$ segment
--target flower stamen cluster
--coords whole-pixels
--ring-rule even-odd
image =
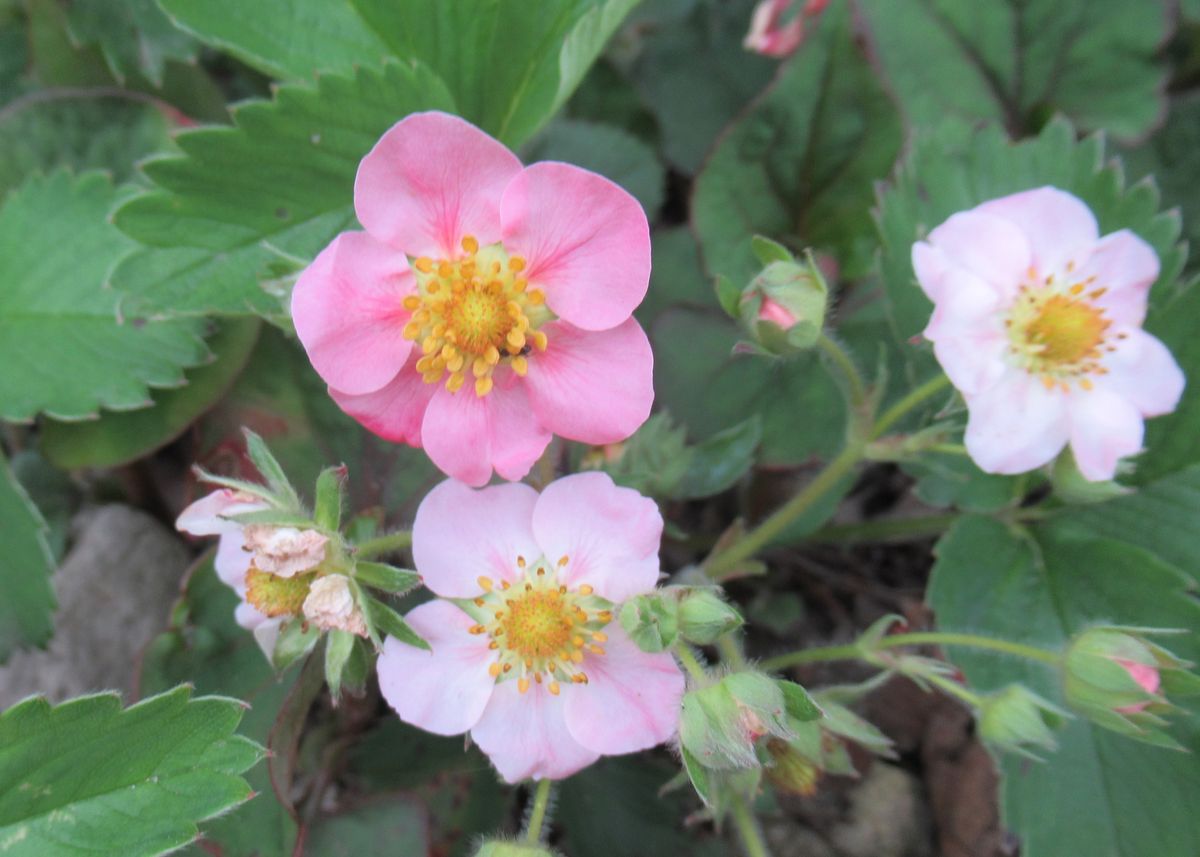
[[[1106,353],[1113,353],[1117,349],[1108,339],[1125,339],[1128,335],[1122,332],[1111,335],[1112,320],[1106,316],[1106,309],[1097,303],[1109,290],[1103,286],[1092,288],[1097,280],[1096,274],[1071,283],[1075,263],[1069,261],[1065,267],[1065,276],[1048,275],[1043,279],[1035,267],[1029,267],[1026,281],[1019,286],[1018,295],[1004,323],[1008,333],[1010,359],[1018,368],[1039,377],[1047,390],[1059,388],[1065,393],[1070,393],[1072,382],[1086,392],[1095,388],[1091,376],[1107,375],[1109,370],[1100,363]]]
[[[444,377],[446,389],[453,394],[463,387],[469,371],[473,376],[476,396],[486,396],[494,386],[493,375],[499,365],[509,365],[518,376],[524,377],[528,370],[527,356],[532,348],[544,353],[548,343],[547,334],[538,328],[554,316],[545,306],[545,294],[539,289],[528,289],[528,280],[521,276],[527,264],[522,256],[507,254],[501,242],[481,248],[477,239],[469,234],[460,241],[465,255],[456,259],[418,258],[412,263],[418,288],[403,300],[403,307],[413,314],[403,329],[404,338],[419,344],[423,355],[414,366],[426,383],[439,383]]]
[[[613,604],[595,594],[592,586],[585,583],[573,589],[559,582],[559,571],[565,573],[570,561],[568,556],[562,556],[554,566],[543,558],[531,564],[522,556],[517,556],[516,565],[523,578],[514,585],[502,579],[498,586],[490,578],[482,576],[477,580],[484,593],[473,600],[474,606],[484,614],[492,614],[486,620],[469,628],[470,634],[490,636],[489,648],[498,653],[498,658],[489,668],[490,675],[501,680],[516,677],[520,693],[528,692],[532,682],[545,685],[551,694],[559,695],[561,683],[588,684],[588,676],[580,667],[587,652],[602,657],[608,636],[601,630],[613,620]]]

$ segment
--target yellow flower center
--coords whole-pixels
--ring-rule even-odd
[[[417,291],[405,298],[402,306],[413,314],[403,330],[403,337],[419,344],[423,355],[415,365],[426,383],[444,382],[452,394],[462,388],[469,373],[474,379],[475,394],[482,397],[492,390],[496,368],[505,364],[522,377],[528,369],[527,356],[533,348],[544,352],[549,341],[540,326],[553,317],[545,305],[545,296],[540,290],[528,288],[528,281],[521,275],[527,264],[521,256],[509,256],[500,243],[481,248],[473,236],[462,238],[463,255],[456,259],[434,260],[423,256],[413,261]]]
[[[559,571],[568,567],[569,557],[563,556],[553,567],[542,558],[531,564],[518,555],[516,565],[520,578],[515,585],[503,580],[498,586],[487,576],[477,579],[483,593],[476,598],[457,602],[480,623],[469,628],[470,634],[490,636],[489,648],[498,652],[498,659],[490,668],[491,675],[501,681],[516,678],[520,693],[527,692],[532,682],[546,683],[550,694],[560,693],[559,681],[586,684],[589,680],[580,667],[587,652],[603,656],[607,636],[601,629],[613,620],[612,603],[594,594],[592,587],[585,584],[571,590],[559,582]]]
[[[263,571],[252,565],[248,570],[245,577],[246,588],[246,600],[261,613],[269,617],[298,615],[316,577],[316,572],[294,575],[287,578]]]
[[[1005,321],[1009,337],[1009,352],[1014,361],[1028,372],[1040,377],[1047,389],[1058,387],[1069,393],[1071,382],[1077,382],[1082,389],[1089,390],[1094,386],[1088,376],[1106,374],[1107,370],[1099,364],[1104,353],[1116,350],[1108,340],[1112,322],[1106,318],[1104,308],[1095,302],[1107,292],[1105,287],[1092,288],[1095,276],[1072,283],[1070,275],[1075,265],[1068,263],[1064,285],[1058,285],[1053,275],[1041,280],[1031,268]]]

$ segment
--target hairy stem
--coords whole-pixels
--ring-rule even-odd
[[[367,540],[355,546],[355,555],[361,559],[369,559],[396,552],[412,546],[412,531],[402,530],[393,533]]]
[[[544,778],[538,781],[528,822],[525,833],[525,841],[535,845],[541,842],[543,826],[546,822],[553,783],[549,778]]]
[[[730,812],[743,847],[746,857],[770,857],[770,853],[757,819],[743,797],[736,793],[731,796],[730,805]]]

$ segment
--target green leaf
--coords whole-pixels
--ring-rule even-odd
[[[305,837],[305,853],[325,857],[362,857],[366,855],[418,855],[430,853],[430,834],[425,805],[412,795],[398,794],[374,797],[356,806],[316,819]]]
[[[686,304],[703,308],[719,309],[719,305],[713,288],[701,264],[697,242],[690,229],[685,226],[674,226],[652,230],[652,269],[648,294],[634,314],[647,330],[663,311],[674,305]],[[741,285],[736,285],[736,293],[740,295]]]
[[[349,0],[260,0],[251,5],[235,0],[160,0],[162,7],[175,23],[208,44],[228,52],[260,71],[275,77],[308,80],[318,71],[349,71],[359,65],[375,65],[387,55],[387,48],[354,10]]]
[[[813,455],[832,456],[843,438],[845,411],[839,392],[815,355],[802,355],[784,362],[743,355],[729,356],[740,337],[738,327],[717,313],[681,308],[662,313],[650,333],[655,349],[655,386],[658,403],[687,425],[691,437],[703,442],[744,422],[752,413],[762,416],[761,456],[764,462],[774,465],[799,464]],[[797,431],[797,414],[804,415],[804,431]]]
[[[556,816],[565,837],[563,848],[573,857],[642,857],[646,855],[686,854],[690,857],[711,857],[729,853],[724,846],[711,840],[705,842],[702,832],[695,828],[690,832],[678,825],[664,823],[664,817],[675,818],[683,815],[689,802],[683,792],[660,796],[659,790],[676,772],[675,768],[659,759],[645,758],[637,759],[605,758],[563,782],[559,794]]]
[[[1116,539],[1136,545],[1172,565],[1182,574],[1200,583],[1200,542],[1195,537],[1196,522],[1200,519],[1200,466],[1194,466],[1138,489],[1134,493],[1100,504],[1065,509],[1055,517],[1056,525],[1078,529],[1095,537]]]
[[[902,463],[902,469],[918,479],[913,491],[922,502],[935,507],[954,507],[969,511],[993,511],[1013,506],[1021,500],[1027,487],[1027,480],[1016,477],[983,473],[966,454],[927,452],[916,458]]]
[[[514,148],[530,137],[567,100],[616,28],[639,0],[524,0],[516,3],[503,0],[458,0],[452,4],[436,0],[408,0],[402,4],[385,0],[350,0],[395,56],[424,61],[446,82],[463,116]]]
[[[43,89],[28,93],[23,100],[7,104],[4,121],[0,125],[0,198],[34,172],[51,172],[55,167],[66,166],[77,172],[94,169],[109,170],[115,183],[125,182],[135,178],[135,162],[169,146],[168,124],[162,111],[149,104],[114,97],[109,90],[90,92],[80,88],[51,97]]]
[[[681,5],[685,13],[681,16],[665,3],[639,14],[634,31],[646,34],[630,73],[635,85],[659,122],[665,158],[686,175],[696,174],[719,134],[769,82],[777,62],[745,50],[741,43],[756,0],[705,0]]]
[[[994,0],[984,5],[964,4],[956,0],[929,0],[919,3],[898,3],[893,0],[867,0],[858,6],[881,66],[913,126],[933,125],[949,116],[1000,122],[1018,135],[1037,131],[1048,117],[1061,110],[1086,129],[1106,129],[1121,137],[1134,137],[1150,130],[1164,115],[1167,72],[1158,52],[1171,33],[1170,4],[1159,0],[1133,4],[1120,0]]]
[[[97,42],[109,67],[118,81],[123,81],[128,75],[141,73],[157,86],[161,86],[167,59],[189,62],[195,61],[198,46],[190,36],[173,25],[153,0],[73,0],[67,12],[70,31],[77,42]]]
[[[28,645],[44,645],[52,634],[52,618],[56,602],[50,578],[55,563],[47,542],[48,529],[39,511],[15,477],[4,459],[0,454],[0,542],[4,547],[0,568],[0,663],[6,661],[16,648]]]
[[[354,578],[366,586],[395,594],[403,594],[420,584],[420,576],[414,571],[394,567],[383,563],[364,561],[357,561],[355,565]]]
[[[513,147],[527,139],[567,100],[609,37],[638,0],[523,0],[517,3],[494,0],[406,0],[402,3],[371,0],[262,0],[251,7],[234,0],[163,0],[164,9],[180,24],[209,43],[225,49],[264,72],[283,78],[309,79],[314,71],[347,72],[360,65],[370,66],[389,56],[426,64],[446,82],[464,117]]]
[[[379,70],[360,69],[353,79],[328,75],[311,86],[291,85],[278,88],[273,102],[251,101],[234,110],[236,127],[206,128],[182,133],[175,139],[183,154],[149,161],[142,168],[159,189],[130,200],[117,211],[114,221],[122,231],[148,246],[129,255],[112,274],[113,287],[128,293],[127,306],[164,314],[280,313],[280,300],[259,286],[259,278],[279,257],[310,259],[339,232],[355,226],[352,204],[354,177],[361,159],[393,123],[413,111],[454,106],[443,85],[426,68],[392,63]]]
[[[95,414],[100,407],[127,410],[150,405],[148,387],[178,386],[182,380],[181,368],[199,363],[207,353],[193,321],[146,322],[128,316],[118,319],[118,294],[102,287],[110,267],[133,245],[106,221],[113,205],[129,197],[128,189],[115,189],[103,175],[90,173],[74,178],[64,171],[33,179],[9,195],[0,208],[0,366],[0,418],[22,421],[43,411],[61,419],[80,419]]]
[[[83,697],[52,707],[40,696],[22,702],[0,716],[0,779],[8,788],[0,797],[0,842],[12,857],[51,857],[89,853],[121,854],[125,857],[163,854],[183,846],[196,836],[196,823],[226,812],[254,795],[241,774],[261,759],[261,748],[234,733],[245,710],[237,700],[215,697],[191,698],[190,688],[180,687],[123,710],[115,693]]]
[[[1185,594],[1179,574],[1139,548],[1122,542],[1090,536],[1082,539],[1052,527],[1042,527],[1025,539],[993,520],[966,516],[941,540],[928,598],[944,631],[965,631],[1058,649],[1075,630],[1103,621],[1143,626],[1196,628],[1200,622],[1200,608]],[[1140,744],[1092,725],[1078,716],[1061,733],[1060,750],[1039,766],[1014,758],[1004,758],[1003,806],[1005,823],[1021,840],[1026,857],[1141,857],[1146,854],[1179,855],[1200,853],[1200,830],[1194,822],[1193,808],[1200,799],[1200,769],[1193,756]],[[1042,665],[981,652],[950,648],[951,658],[963,668],[972,686],[989,691],[1019,681],[1052,701],[1062,699],[1056,676]],[[1200,749],[1200,735],[1195,718],[1177,725],[1175,735],[1193,750]],[[1195,636],[1172,640],[1181,655],[1196,661],[1200,653]],[[1062,818],[1089,819],[1087,824],[1062,825]]]
[[[257,319],[228,319],[206,344],[216,356],[213,362],[187,371],[185,387],[152,392],[153,407],[126,413],[105,413],[98,420],[68,423],[54,420],[44,420],[39,435],[41,449],[48,459],[61,468],[114,467],[136,460],[160,448],[175,439],[226,393],[244,367],[258,337],[260,325]]]
[[[29,498],[45,520],[48,529],[47,538],[52,557],[58,561],[64,554],[71,521],[83,499],[83,493],[70,475],[55,467],[35,449],[25,449],[14,455],[11,464],[13,474],[28,494]]]
[[[792,248],[807,246],[834,253],[851,277],[868,269],[875,238],[868,211],[874,196],[874,183],[889,172],[901,148],[901,128],[898,114],[853,37],[849,6],[843,3],[829,7],[801,49],[783,65],[773,85],[721,139],[697,180],[691,216],[709,272],[727,275],[736,284],[746,283],[761,267],[750,240],[757,234],[776,238]]]
[[[762,421],[756,413],[741,423],[715,434],[694,447],[687,469],[672,494],[673,498],[686,499],[702,498],[717,494],[733,486],[752,466],[754,457],[762,438]]]
[[[651,148],[628,132],[615,127],[593,122],[563,119],[552,123],[525,152],[527,161],[550,160],[568,162],[603,175],[621,186],[637,199],[652,221],[663,202],[666,182],[665,171]]]
[[[180,604],[175,610],[170,629],[153,641],[147,649],[141,665],[140,684],[143,692],[152,693],[184,681],[193,683],[199,693],[234,695],[251,705],[242,723],[241,734],[266,746],[280,711],[295,685],[299,670],[291,670],[277,677],[256,643],[252,634],[234,623],[234,611],[239,601],[232,589],[221,583],[212,568],[212,553],[187,576]],[[292,857],[296,836],[296,823],[277,799],[265,765],[252,769],[247,778],[258,797],[238,812],[206,823],[203,828],[205,840],[219,847],[223,857]]]

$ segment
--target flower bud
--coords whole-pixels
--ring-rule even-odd
[[[555,857],[556,853],[548,848],[538,845],[501,841],[484,841],[475,853],[475,857]]]
[[[687,589],[679,602],[677,612],[679,634],[687,641],[701,645],[711,644],[727,633],[741,626],[744,620],[736,609],[722,599],[718,587],[697,587]]]
[[[1058,747],[1053,732],[1064,724],[1069,714],[1021,685],[1013,685],[982,698],[978,719],[979,734],[984,741],[1001,748],[1010,750],[1035,759],[1039,758],[1033,751],[1037,749],[1052,751]]]
[[[728,675],[715,685],[691,691],[683,698],[679,735],[682,745],[705,767],[715,769],[749,768],[760,766],[757,743],[768,735],[789,740],[794,734],[787,722],[785,696],[775,682],[764,674],[753,672],[740,672]]]
[[[622,627],[633,642],[644,651],[653,653],[663,651],[674,643],[677,636],[677,603],[667,589],[637,596],[625,602],[620,609],[619,618]]]
[[[1115,626],[1101,626],[1087,629],[1076,636],[1068,646],[1064,655],[1064,695],[1069,705],[1085,715],[1096,724],[1154,744],[1176,747],[1177,743],[1159,728],[1167,722],[1160,716],[1176,710],[1165,695],[1189,695],[1200,692],[1200,678],[1186,671],[1192,665],[1147,639],[1147,633],[1171,633],[1167,631]]]
[[[743,291],[739,300],[738,315],[754,343],[768,353],[781,356],[813,348],[822,333],[828,298],[828,286],[811,253],[807,251],[805,262],[797,262],[784,248],[772,244],[766,252],[759,252],[765,266]]]

